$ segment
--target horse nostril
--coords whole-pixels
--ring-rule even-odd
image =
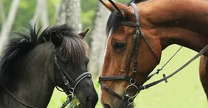
[[[104,108],[111,108],[108,104],[104,104]]]

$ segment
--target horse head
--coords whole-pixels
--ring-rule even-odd
[[[133,105],[133,101],[136,96],[140,90],[140,86],[146,81],[149,74],[156,66],[159,63],[162,49],[160,45],[160,39],[157,38],[150,35],[143,30],[144,27],[151,26],[146,21],[142,19],[143,14],[137,8],[136,4],[132,4],[126,5],[119,3],[115,3],[110,0],[110,2],[101,2],[112,12],[107,23],[107,31],[109,35],[107,45],[103,69],[100,77],[100,81],[102,92],[102,96],[101,100],[104,105],[104,107],[109,108],[128,108]]]
[[[91,75],[87,70],[87,65],[89,61],[87,54],[88,52],[88,47],[86,43],[85,43],[83,39],[85,36],[88,30],[84,32],[77,34],[72,31],[70,27],[63,25],[63,26],[51,28],[49,32],[47,33],[50,35],[50,39],[53,44],[55,49],[53,57],[54,69],[54,73],[51,78],[55,84],[63,89],[68,96],[69,100],[71,99],[74,94],[78,97],[82,105],[87,108],[94,108],[97,102],[98,98],[97,94],[94,87],[93,83],[91,79]]]

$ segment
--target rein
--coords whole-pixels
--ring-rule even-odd
[[[175,75],[176,74],[188,65],[193,61],[196,59],[208,50],[208,45],[204,47],[198,54],[193,57],[183,65],[175,71],[169,75],[167,77],[164,73],[163,76],[164,77],[160,79],[151,83],[141,86],[140,86],[139,90],[141,90],[148,89],[148,88],[160,83],[164,81],[167,83],[167,79],[168,79]]]
[[[182,45],[171,57],[169,60],[168,58],[168,60],[161,68],[157,69],[157,71],[149,75],[148,76],[147,80],[148,80],[154,76],[154,75],[159,74],[160,71],[164,69],[163,68],[174,58],[172,57],[176,57],[174,56],[182,49]]]
[[[0,87],[1,85],[3,89],[10,95],[18,102],[24,106],[30,108],[40,108],[32,105],[30,105],[24,102],[19,99],[8,89],[1,83],[0,82]]]
[[[127,108],[135,107],[134,106],[134,102],[133,104],[134,99],[141,90],[148,89],[148,88],[160,83],[164,81],[167,82],[167,80],[173,76],[189,64],[201,55],[206,51],[208,50],[208,45],[204,47],[201,51],[186,63],[178,69],[171,74],[167,76],[164,74],[163,73],[163,78],[160,79],[148,84],[144,85],[140,85],[136,83],[136,74],[138,70],[137,67],[137,59],[139,48],[139,38],[142,37],[145,41],[150,51],[155,58],[155,59],[159,64],[159,60],[152,48],[147,38],[143,32],[141,30],[139,24],[139,14],[138,9],[135,3],[130,3],[130,6],[134,9],[136,20],[135,22],[121,22],[120,24],[125,26],[134,27],[136,28],[136,31],[134,35],[133,36],[133,40],[134,44],[132,49],[131,52],[129,61],[127,63],[126,75],[124,76],[100,76],[99,79],[99,83],[100,83],[102,88],[103,88],[112,95],[116,97],[122,101],[124,105],[125,100],[126,101],[128,102]],[[116,81],[118,80],[122,80],[127,81],[130,83],[126,88],[123,95],[121,95],[112,90],[105,84],[101,81]],[[153,76],[156,74],[158,74],[160,70],[162,70],[164,67],[175,55],[182,47],[181,47],[163,66],[154,73],[148,76],[147,80],[148,80]],[[132,61],[134,62],[132,72],[132,76],[128,76],[130,69],[130,65]],[[127,91],[131,89],[135,89],[137,93],[131,94]],[[135,56],[134,60],[133,61],[133,56]],[[122,107],[121,105],[120,107]]]

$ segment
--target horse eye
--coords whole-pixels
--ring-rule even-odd
[[[113,45],[113,46],[115,50],[120,50],[118,51],[123,50],[124,50],[126,46],[126,44],[124,43],[120,43],[118,42]]]

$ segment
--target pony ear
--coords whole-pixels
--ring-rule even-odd
[[[120,14],[124,17],[127,15],[134,15],[134,10],[130,7],[124,4],[116,2],[114,2],[110,0],[110,2],[106,2],[101,0],[100,1],[105,7],[111,11],[115,10],[119,11]]]
[[[51,40],[52,42],[55,46],[56,49],[58,47],[61,46],[63,39],[61,36],[57,35],[57,33],[51,33]]]
[[[82,39],[85,37],[89,30],[89,29],[86,30],[78,34],[79,35],[83,38]]]

